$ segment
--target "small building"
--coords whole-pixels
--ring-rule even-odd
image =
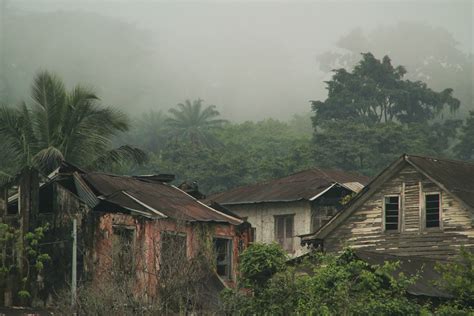
[[[443,259],[448,259],[458,254],[461,247],[474,251],[474,163],[409,155],[403,155],[376,177],[360,192],[334,217],[325,225],[315,232],[301,236],[302,244],[332,252],[340,251],[346,247],[389,255]]]
[[[19,192],[8,198],[8,208],[2,210],[3,223],[19,224],[27,232],[46,221],[51,226],[45,243],[55,245],[49,253],[52,258],[49,268],[50,277],[45,277],[44,291],[59,292],[65,285],[64,280],[70,280],[71,262],[71,234],[73,217],[78,221],[78,247],[77,262],[79,279],[100,283],[114,273],[121,279],[129,278],[133,285],[133,295],[148,301],[152,300],[163,287],[164,280],[172,280],[173,274],[182,279],[191,278],[194,270],[186,263],[202,259],[205,264],[199,272],[203,282],[211,283],[211,287],[220,289],[227,286],[234,286],[237,275],[239,252],[247,247],[250,226],[238,217],[224,213],[204,204],[170,183],[175,177],[171,175],[136,176],[122,176],[97,172],[87,172],[65,162],[59,169],[47,177],[41,179],[33,169],[20,175]],[[211,300],[208,295],[219,295],[215,292],[206,294],[206,300]],[[3,289],[15,293],[16,289]],[[30,182],[32,178],[36,179],[36,184]],[[43,293],[44,300],[49,293]],[[203,284],[202,291],[208,289]]]
[[[252,225],[254,241],[268,243],[277,242],[292,256],[302,255],[306,250],[300,244],[299,239],[295,236],[315,232],[333,217],[342,206],[341,199],[361,190],[368,181],[367,177],[358,174],[334,170],[326,170],[316,168],[296,173],[282,178],[233,189],[210,196],[208,199],[216,202],[248,221]]]

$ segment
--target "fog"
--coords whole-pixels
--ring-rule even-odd
[[[209,104],[215,104],[225,117],[236,121],[261,119],[268,117],[287,119],[294,114],[310,112],[310,100],[325,99],[325,80],[329,79],[331,67],[352,65],[360,52],[371,51],[379,58],[388,53],[394,64],[405,64],[412,79],[422,79],[435,89],[451,87],[463,103],[463,112],[472,109],[473,74],[472,59],[473,46],[473,1],[407,1],[391,2],[347,1],[343,2],[245,1],[191,2],[169,1],[89,1],[3,0],[2,21],[2,76],[6,83],[5,94],[9,103],[16,103],[27,98],[32,77],[40,68],[54,71],[70,85],[80,82],[94,87],[104,103],[116,106],[133,115],[150,109],[165,110],[184,100],[202,98]]]

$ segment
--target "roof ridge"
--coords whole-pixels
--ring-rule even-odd
[[[316,167],[312,168],[306,169],[287,175],[282,177],[269,179],[260,181],[258,182],[247,184],[242,185],[223,191],[212,194],[211,197],[221,195],[221,194],[230,192],[238,189],[255,186],[268,184],[272,182],[276,182],[278,181],[301,173],[310,171],[314,171],[314,169],[320,169]],[[301,180],[297,182],[302,182],[305,180]]]
[[[474,167],[474,161],[460,160],[449,158],[442,158],[430,156],[415,155],[405,154],[405,155],[408,159],[411,157],[419,158],[427,160],[437,160],[454,163],[461,164],[473,165]]]

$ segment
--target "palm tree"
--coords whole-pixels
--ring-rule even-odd
[[[212,133],[215,130],[221,127],[228,120],[218,119],[220,114],[216,109],[216,105],[211,105],[204,108],[202,107],[203,100],[199,99],[192,102],[190,100],[186,100],[184,104],[180,102],[177,106],[177,109],[173,108],[168,111],[173,115],[167,121],[168,125],[171,129],[173,135],[176,139],[189,141],[193,144],[198,145],[209,145],[216,141]]]
[[[122,113],[109,107],[104,107],[99,104],[99,99],[90,89],[77,85],[71,91],[67,91],[61,79],[50,73],[45,71],[37,74],[32,85],[32,104],[28,105],[24,102],[17,108],[0,106],[0,135],[3,139],[4,146],[3,150],[8,152],[17,161],[17,169],[27,166],[36,168],[45,173],[52,171],[64,160],[86,167],[99,167],[131,160],[140,163],[145,159],[144,153],[139,149],[126,145],[115,149],[111,148],[111,138],[118,133],[128,130],[129,126],[127,117]]]

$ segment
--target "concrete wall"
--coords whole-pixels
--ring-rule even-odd
[[[311,207],[309,202],[305,201],[297,202],[285,202],[263,203],[232,205],[224,205],[228,208],[240,216],[244,218],[246,217],[248,222],[256,229],[255,240],[257,242],[270,243],[275,241],[275,224],[274,215],[287,215],[294,214],[294,228],[293,247],[294,251],[288,255],[293,257],[301,255],[307,252],[306,247],[301,247],[298,235],[310,233],[311,225]]]

